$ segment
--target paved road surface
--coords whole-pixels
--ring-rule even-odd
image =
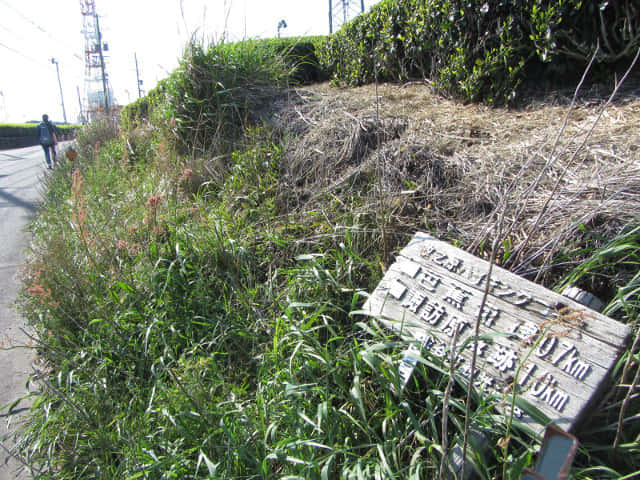
[[[20,329],[25,324],[14,307],[19,288],[19,274],[24,258],[24,254],[29,242],[29,235],[24,229],[35,214],[41,190],[41,179],[45,169],[44,156],[41,146],[20,149],[0,151],[0,348],[0,407],[21,398],[27,393],[26,386],[34,354],[31,349],[18,346],[28,344],[27,339]],[[0,440],[4,446],[11,448],[11,432],[21,421],[20,415],[25,413],[29,406],[28,402],[20,402],[11,414],[7,409],[0,410]],[[30,479],[18,461],[8,457],[6,452],[0,445],[0,480]]]

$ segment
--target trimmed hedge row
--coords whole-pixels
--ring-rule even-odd
[[[35,129],[38,124],[0,124],[0,137],[14,137],[31,136],[35,136]]]
[[[0,149],[22,148],[39,144],[36,131],[37,123],[21,124],[14,124],[2,123],[0,126]],[[74,136],[78,126],[74,125],[55,125],[62,137],[69,138]]]
[[[0,137],[7,137],[36,136],[36,128],[39,123],[16,124],[4,123],[0,123]],[[64,135],[73,134],[78,127],[75,125],[56,125],[57,130]]]
[[[598,59],[600,71],[606,71],[613,63],[631,59],[640,45],[640,4],[632,1],[609,2],[600,0],[531,0],[490,2],[481,0],[383,0],[367,14],[358,17],[329,38],[317,55],[336,83],[353,86],[373,82],[376,78],[381,81],[404,81],[417,78],[429,78],[443,91],[469,101],[508,102],[515,98],[519,87],[530,75],[535,77],[554,75],[571,81],[582,72],[599,43],[600,49]]]

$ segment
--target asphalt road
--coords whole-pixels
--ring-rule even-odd
[[[26,229],[28,223],[35,217],[40,196],[42,178],[45,173],[44,155],[41,146],[0,151],[0,407],[18,400],[26,395],[28,378],[32,370],[31,365],[34,358],[33,350],[29,346],[29,339],[20,329],[25,327],[25,322],[16,311],[15,304],[20,286],[20,273],[28,246],[30,237]],[[0,408],[0,480],[30,479],[20,462],[8,455],[5,448],[12,449],[13,432],[18,428],[29,407],[29,401],[20,401],[11,412],[6,408]]]

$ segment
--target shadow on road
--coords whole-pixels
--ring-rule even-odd
[[[0,153],[0,156],[4,157],[10,161],[19,161],[23,160],[23,157],[19,156],[12,155],[4,153]]]
[[[26,201],[7,192],[0,188],[0,199],[3,199],[15,205],[23,208],[33,212],[37,211],[37,207],[35,203]]]

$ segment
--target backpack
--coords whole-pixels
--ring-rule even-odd
[[[41,123],[38,128],[39,128],[39,135],[40,143],[44,145],[53,145],[54,143],[53,137],[51,132],[49,128],[45,123]]]

